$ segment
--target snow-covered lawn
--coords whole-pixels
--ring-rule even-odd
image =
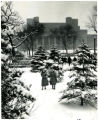
[[[34,73],[30,72],[30,68],[24,68],[20,70],[23,70],[24,72],[22,76],[21,75],[21,80],[24,81],[25,84],[31,87],[30,89],[33,96],[37,98],[36,99],[35,104],[33,108],[30,112],[30,116],[26,119],[35,120],[97,120],[97,110],[94,108],[90,106],[83,106],[83,107],[78,104],[73,104],[65,103],[64,100],[62,102],[58,102],[61,95],[62,95],[61,91],[65,89],[67,86],[66,84],[69,80],[69,76],[68,78],[69,72],[65,72],[64,75],[64,79],[61,83],[57,83],[56,88],[56,90],[51,89],[51,85],[47,86],[47,89],[45,90],[41,90],[41,77],[40,73]],[[67,64],[64,68],[66,68],[65,69],[69,67]]]

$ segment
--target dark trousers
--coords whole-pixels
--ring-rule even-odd
[[[52,85],[52,89],[55,89],[55,85]]]
[[[70,65],[72,63],[69,63],[69,67]]]

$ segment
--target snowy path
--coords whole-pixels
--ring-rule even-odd
[[[41,90],[41,78],[40,73],[33,73],[29,71],[31,70],[27,68],[27,69],[23,70],[25,71],[22,76],[21,79],[28,85],[32,84],[31,91],[32,95],[36,97],[36,100],[35,105],[30,114],[30,117],[27,119],[34,120],[79,120],[77,119],[84,120],[97,120],[96,115],[97,117],[96,109],[89,106],[86,106],[82,107],[78,105],[65,104],[64,102],[59,103],[58,101],[60,97],[61,93],[59,92],[62,90],[66,87],[66,83],[68,80],[69,79],[68,76],[69,73],[68,72],[64,74],[64,79],[66,79],[66,81],[61,82],[56,85],[56,90],[52,90],[50,84],[49,87],[48,85],[46,90]]]

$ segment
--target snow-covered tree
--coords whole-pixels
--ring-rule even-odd
[[[12,55],[15,56],[15,52],[14,52],[16,48],[20,46],[27,41],[30,36],[32,35],[33,38],[34,36],[36,32],[37,31],[32,31],[28,33],[26,31],[24,34],[23,29],[24,28],[23,25],[24,23],[19,15],[15,10],[13,7],[13,2],[11,1],[4,1],[3,3],[2,1],[1,10],[1,28],[4,29],[9,29],[9,32],[6,31],[7,37],[9,37],[9,42],[11,43],[12,49]],[[5,33],[2,32],[2,37]],[[20,31],[22,34],[23,35],[19,35]],[[27,44],[26,44],[27,46],[29,45]]]
[[[9,41],[12,47],[12,54],[14,57],[15,54],[15,50],[14,52],[15,48],[13,42],[14,38],[16,38],[17,30],[18,30],[22,27],[20,27],[23,23],[23,21],[22,21],[20,16],[18,14],[14,9],[13,6],[13,2],[9,1],[10,2],[7,1],[3,2],[1,4],[1,29],[3,29],[4,30],[5,28],[5,33],[4,31],[0,31],[2,32],[2,37],[6,37],[4,38],[9,37]],[[14,33],[14,37],[13,35]],[[6,33],[6,36],[5,35]]]
[[[24,118],[24,114],[25,115],[29,114],[28,108],[29,108],[31,103],[35,100],[30,93],[30,89],[26,86],[25,86],[23,82],[21,82],[20,77],[22,73],[23,72],[17,71],[12,71],[9,67],[9,63],[11,54],[16,51],[13,50],[13,45],[11,40],[9,36],[9,35],[13,35],[14,36],[13,28],[9,25],[11,21],[9,23],[8,20],[10,20],[6,17],[6,13],[4,13],[4,16],[2,13],[1,22],[1,54],[1,96],[2,94],[1,101],[1,110],[2,118],[5,119],[11,119],[20,118]],[[12,13],[9,8],[9,7],[11,4],[10,2],[6,2],[5,5],[9,5],[6,8],[9,15],[9,17],[11,13],[12,15]],[[3,12],[5,11],[4,7],[2,7]],[[14,20],[13,23],[11,24],[14,24]],[[12,33],[10,32],[11,30],[12,32]]]
[[[40,46],[36,52],[35,51],[34,58],[35,56],[38,60],[42,60],[42,61],[47,59],[47,54],[44,48]]]
[[[40,46],[34,54],[33,59],[31,62],[32,71],[33,71],[39,70],[39,66],[40,67],[44,65],[44,60],[48,59],[47,58],[47,53],[44,48]]]
[[[58,48],[53,47],[52,49],[51,47],[49,58],[50,59],[54,60],[55,62],[59,62],[60,57],[60,53],[59,52],[57,49]]]
[[[83,105],[85,103],[89,103],[91,105],[95,105],[95,104],[97,101],[97,82],[96,71],[96,67],[97,63],[96,56],[95,56],[92,54],[91,54],[89,49],[87,45],[83,42],[78,48],[76,51],[77,61],[76,60],[73,64],[73,66],[74,67],[70,68],[70,79],[72,79],[72,81],[70,82],[68,82],[68,87],[64,92],[64,93],[61,98],[60,100],[64,99],[71,100],[79,100],[81,105]]]

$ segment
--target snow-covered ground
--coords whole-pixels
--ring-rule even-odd
[[[35,120],[97,120],[97,110],[94,108],[90,106],[81,106],[78,104],[73,104],[65,103],[64,101],[60,102],[58,102],[61,95],[62,95],[61,91],[65,89],[67,86],[66,84],[69,80],[69,76],[68,78],[69,72],[65,72],[64,75],[64,79],[61,83],[57,83],[56,88],[56,90],[51,89],[51,85],[47,86],[47,89],[45,90],[41,90],[41,77],[40,73],[34,73],[30,72],[30,68],[22,68],[21,70],[25,71],[24,72],[22,76],[21,75],[21,80],[24,81],[25,84],[29,86],[30,85],[32,85],[30,89],[33,96],[37,98],[36,99],[35,104],[33,108],[30,112],[30,116],[26,119]],[[65,67],[65,69],[69,67],[67,64]]]

